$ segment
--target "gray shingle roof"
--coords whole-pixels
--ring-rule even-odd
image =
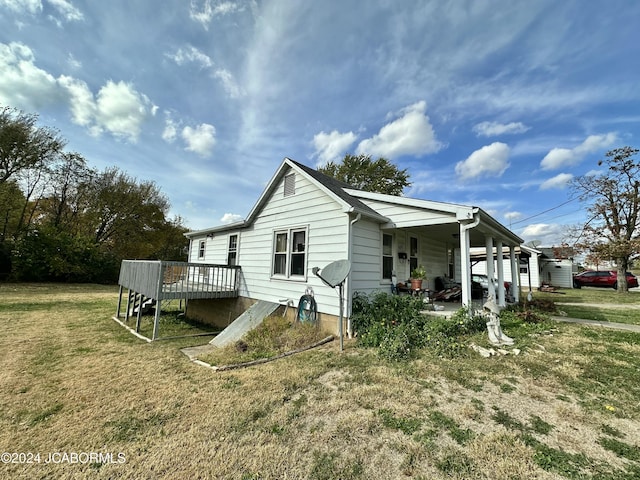
[[[358,189],[346,183],[324,174],[318,171],[293,160],[287,159],[341,199],[353,207],[355,211],[376,218],[381,218],[380,214],[365,204],[360,200],[346,193],[344,189],[349,189],[358,190]]]

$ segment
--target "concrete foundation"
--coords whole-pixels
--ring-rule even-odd
[[[225,328],[257,301],[243,296],[237,298],[207,299],[189,300],[187,311],[187,316],[202,323],[220,328],[221,330]]]
[[[241,315],[252,305],[258,301],[244,296],[239,298],[215,299],[190,300],[188,304],[187,316],[202,323],[224,329],[232,322]],[[317,318],[319,327],[322,331],[336,335],[338,334],[338,316],[318,312]],[[292,322],[296,320],[297,308],[293,307],[288,307],[286,315],[287,319]],[[285,306],[281,306],[273,315],[283,315]],[[343,331],[346,338],[346,319],[343,319]]]

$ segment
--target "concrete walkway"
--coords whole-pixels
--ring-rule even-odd
[[[567,317],[557,316],[551,316],[552,319],[559,322],[576,323],[589,326],[606,328],[629,331],[640,333],[640,325],[625,324],[621,323],[600,321],[594,320],[579,319]]]

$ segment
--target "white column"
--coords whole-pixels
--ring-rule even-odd
[[[519,260],[516,256],[515,251],[515,246],[510,246],[510,255],[511,269],[512,294],[515,302],[519,303],[520,283]]]
[[[504,269],[503,248],[503,244],[501,240],[498,240],[496,244],[497,273],[497,289],[498,291],[497,302],[499,306],[505,306],[506,304],[505,300],[504,277]]]
[[[486,259],[488,286],[488,296],[497,299],[495,290],[495,286],[493,282],[494,276],[494,268],[493,245],[493,238],[489,236],[485,237],[486,249]]]
[[[469,227],[468,225],[461,223],[460,226],[460,243],[461,265],[461,277],[462,299],[462,305],[471,307],[472,303],[471,290],[471,273],[470,250]]]

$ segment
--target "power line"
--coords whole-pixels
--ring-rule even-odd
[[[548,209],[544,211],[528,217],[524,219],[513,222],[509,225],[513,225],[525,222],[529,220],[537,217],[542,215],[559,208],[572,202],[578,198],[574,197],[565,202],[562,203],[554,207]]]

